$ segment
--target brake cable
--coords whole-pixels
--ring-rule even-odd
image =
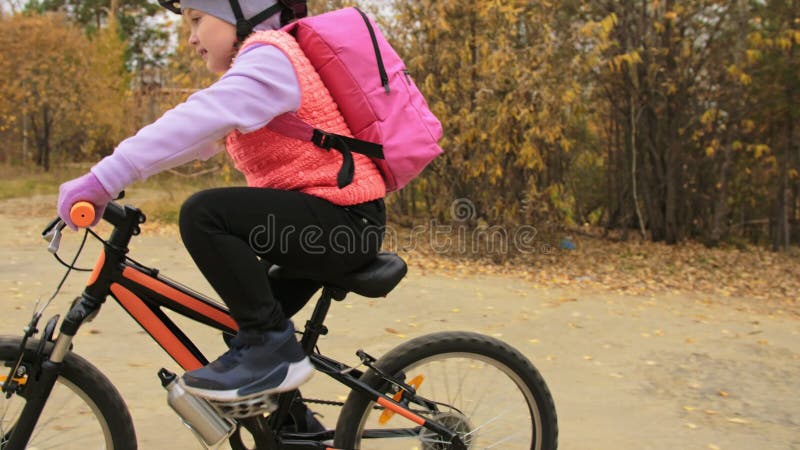
[[[2,390],[5,394],[6,398],[10,398],[19,386],[15,384],[14,378],[23,360],[28,339],[35,335],[38,331],[37,326],[42,315],[59,293],[67,279],[73,269],[80,270],[75,268],[75,264],[83,250],[88,236],[88,228],[84,235],[80,245],[71,263],[66,265],[54,252],[54,255],[58,261],[67,267],[67,270],[51,296],[40,309],[39,307],[40,299],[38,299],[34,307],[34,313],[28,325],[23,329],[24,334],[20,344],[19,355],[16,361],[12,366],[8,376],[2,385]]]
[[[68,268],[51,297],[50,297],[43,308],[39,311],[40,315],[45,310],[58,294],[63,286],[72,270],[84,272],[92,271],[89,269],[76,268],[75,265],[84,248],[88,235],[88,229],[86,229],[80,245],[70,265],[65,262],[55,253],[53,253],[54,257],[64,266]]]
[[[94,269],[79,268],[74,265],[77,260],[77,256],[79,256],[82,251],[84,246],[87,239],[87,234],[91,233],[90,234],[99,241],[104,243],[105,241],[98,235],[90,229],[86,227],[84,236],[77,253],[75,258],[71,264],[66,263],[65,261],[61,259],[57,252],[53,253],[55,259],[63,266],[71,270],[74,270],[80,272],[90,272]]]

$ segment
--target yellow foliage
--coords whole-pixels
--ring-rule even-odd
[[[761,51],[753,49],[749,49],[747,50],[746,51],[746,55],[748,62],[748,63],[753,64],[757,62],[761,59],[762,56]]]
[[[740,74],[739,80],[742,85],[747,86],[751,84],[752,83],[752,79],[748,74],[744,73]]]
[[[614,72],[620,72],[626,64],[630,67],[632,67],[642,62],[641,56],[638,51],[634,50],[635,51],[630,52],[620,55],[615,56],[609,63],[611,67]]]
[[[71,153],[70,159],[80,152],[95,151],[111,152],[114,143],[124,132],[122,122],[125,115],[125,90],[124,61],[125,43],[119,40],[115,21],[110,21],[108,29],[101,30],[91,40],[77,27],[60,14],[50,13],[42,15],[16,15],[0,20],[0,72],[13,75],[0,79],[0,94],[5,100],[5,105],[19,117],[11,126],[19,127],[23,115],[29,125],[30,140],[38,150],[37,162],[45,168],[49,167],[50,152]]]
[[[615,13],[611,13],[604,18],[600,23],[602,29],[605,34],[609,34],[617,23],[617,16]]]
[[[666,82],[665,85],[667,93],[667,95],[672,95],[676,93],[677,91],[677,87],[674,83],[670,82]]]
[[[763,155],[770,153],[771,150],[769,146],[764,144],[758,144],[756,145],[750,146],[752,150],[756,159],[760,159]]]
[[[706,110],[702,115],[700,120],[702,124],[707,125],[713,122],[717,117],[719,113],[719,111],[715,108],[714,108]]]
[[[758,32],[754,32],[749,34],[748,34],[747,38],[749,45],[754,46],[752,47],[758,48],[762,47],[763,43],[763,36]]]
[[[790,38],[784,37],[780,37],[775,40],[775,44],[779,49],[783,50],[787,50],[791,49],[792,45],[792,41]]]
[[[568,89],[562,93],[562,101],[565,103],[572,103],[577,97],[577,95],[575,91],[571,89]]]

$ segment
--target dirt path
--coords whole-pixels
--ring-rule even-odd
[[[334,304],[328,323],[331,334],[320,343],[324,352],[353,364],[357,347],[377,356],[406,339],[442,329],[466,329],[497,336],[517,347],[533,361],[550,385],[558,409],[561,449],[800,449],[800,321],[797,316],[773,309],[770,313],[752,311],[746,299],[715,298],[663,295],[646,298],[587,292],[532,288],[527,282],[501,276],[460,278],[412,273],[388,298],[375,301],[353,296],[343,304]],[[201,448],[165,404],[165,395],[154,376],[159,367],[178,368],[115,303],[109,302],[95,321],[82,329],[74,350],[93,362],[117,385],[132,411],[141,449]],[[47,217],[32,218],[28,200],[0,203],[0,288],[4,309],[0,325],[0,334],[19,334],[37,296],[47,296],[63,272],[37,236]],[[131,254],[145,264],[157,266],[170,276],[205,292],[212,292],[194,269],[177,236],[146,234],[136,240]],[[188,325],[187,329],[203,351],[213,356],[223,350],[219,336]],[[347,392],[318,375],[304,391],[309,396],[343,397]],[[79,274],[68,283],[49,314],[61,313],[86,280]],[[91,266],[99,248],[91,244],[81,265]],[[337,412],[321,408],[325,424],[334,425]],[[74,235],[65,238],[64,256],[78,244]],[[303,323],[310,313],[310,307],[298,314],[297,323]]]

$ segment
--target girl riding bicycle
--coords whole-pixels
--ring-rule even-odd
[[[131,183],[196,159],[207,159],[219,151],[216,142],[223,138],[236,167],[245,175],[248,186],[213,189],[195,193],[182,205],[179,222],[182,239],[193,260],[229,309],[239,328],[229,351],[205,367],[185,373],[181,381],[188,392],[217,401],[234,401],[295,389],[310,378],[314,369],[296,340],[291,318],[321,285],[311,280],[269,282],[266,269],[273,263],[317,273],[344,274],[365,265],[378,254],[382,238],[373,232],[385,225],[385,183],[376,165],[366,156],[353,153],[354,171],[352,181],[343,188],[336,178],[344,159],[340,153],[324,151],[310,143],[278,134],[265,126],[275,117],[291,111],[308,123],[342,135],[349,132],[340,112],[302,51],[288,34],[273,30],[305,14],[305,1],[287,0],[180,0],[180,11],[191,26],[190,42],[211,71],[223,74],[217,82],[198,92],[122,143],[85,175],[60,185],[58,215],[74,230],[68,210],[77,201],[89,201],[98,209],[98,221],[106,204]],[[168,1],[161,4],[175,11],[177,2]],[[349,245],[339,245],[343,236]]]

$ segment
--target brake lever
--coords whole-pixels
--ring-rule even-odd
[[[54,227],[62,220],[61,218],[57,216],[57,217],[50,222],[44,229],[41,234],[44,239],[46,235],[51,232]]]
[[[56,219],[54,222],[49,225],[42,234],[43,239],[50,242],[48,247],[48,251],[53,254],[56,254],[58,252],[62,235],[61,231],[65,228],[66,224],[60,219]]]

